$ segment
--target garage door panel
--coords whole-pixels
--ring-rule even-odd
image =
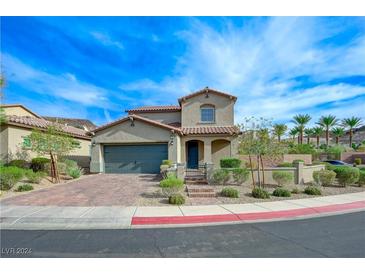
[[[104,150],[105,172],[108,173],[159,173],[159,168],[161,161],[168,158],[168,151],[167,144],[142,144],[140,145],[105,145]]]

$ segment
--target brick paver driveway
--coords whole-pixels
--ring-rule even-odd
[[[42,205],[55,206],[123,206],[135,205],[141,194],[148,187],[158,182],[160,178],[156,175],[148,174],[100,174],[87,176],[77,181],[66,184],[62,184],[49,188],[43,189],[29,193],[5,199],[0,203],[6,205],[31,205],[38,206]]]

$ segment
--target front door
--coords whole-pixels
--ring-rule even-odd
[[[191,169],[197,169],[198,167],[198,142],[196,141],[189,141],[187,144],[187,151],[188,155],[187,159],[188,159],[187,163],[187,167]]]

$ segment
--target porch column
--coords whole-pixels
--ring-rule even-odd
[[[211,143],[213,143],[209,140],[210,141],[204,141],[204,163],[212,163],[212,156]]]

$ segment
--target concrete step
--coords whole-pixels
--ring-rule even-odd
[[[185,180],[185,184],[190,185],[207,185],[208,183],[209,182],[205,179],[201,179],[203,180]]]

